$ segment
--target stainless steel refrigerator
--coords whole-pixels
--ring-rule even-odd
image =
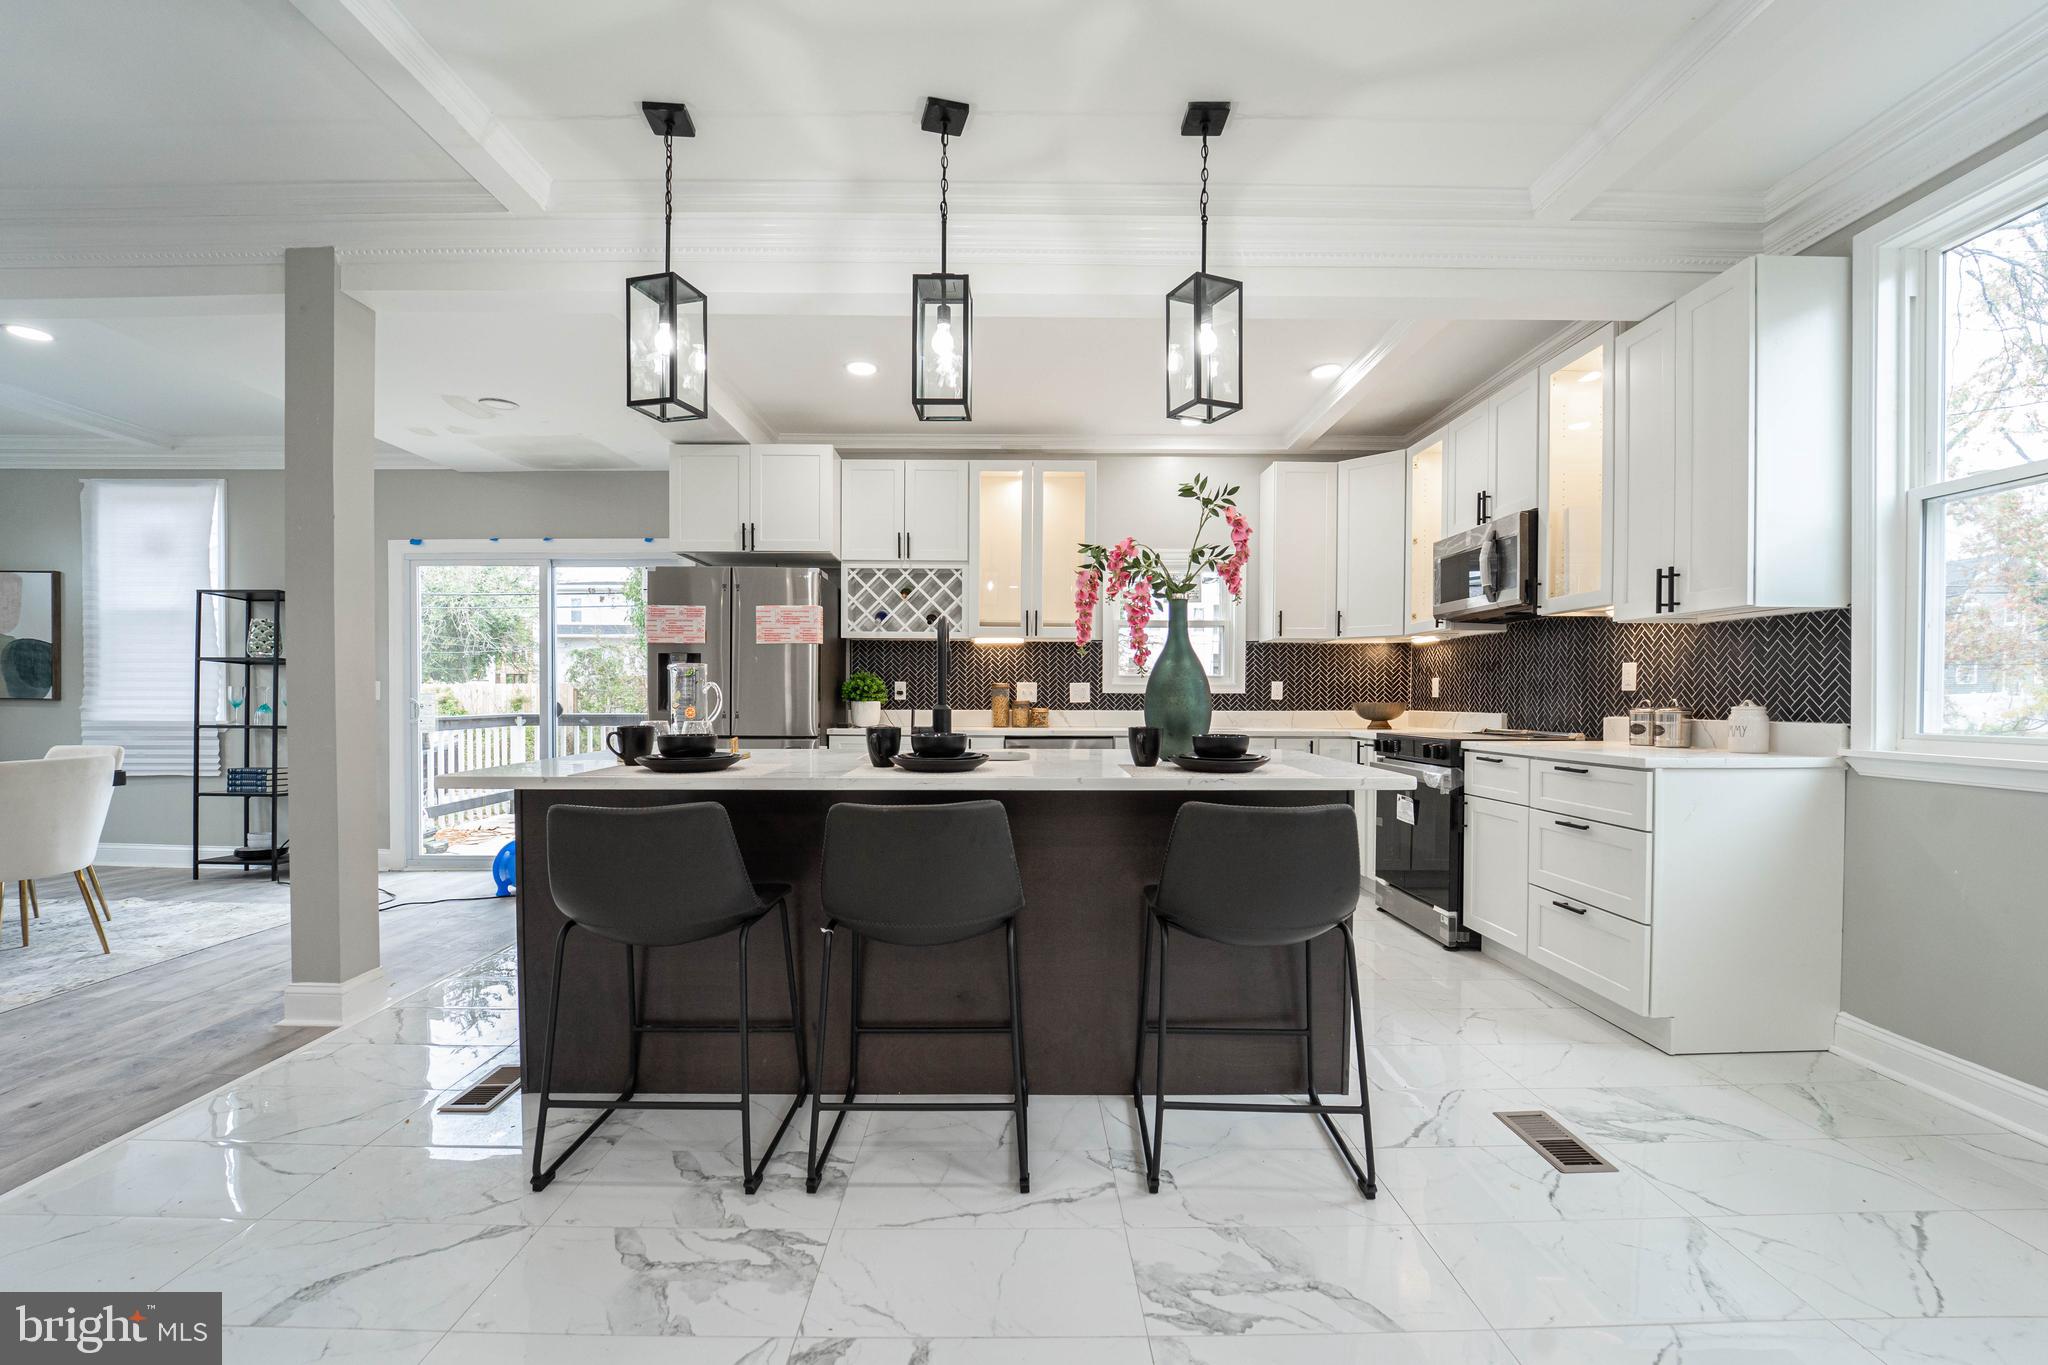
[[[648,573],[648,695],[653,701],[652,719],[668,718],[668,664],[699,659],[724,695],[724,710],[714,725],[719,734],[762,747],[807,747],[819,743],[835,712],[843,667],[836,587],[829,572],[816,568],[768,566],[726,567],[693,566],[655,569]],[[694,608],[698,611],[666,612],[660,608]]]

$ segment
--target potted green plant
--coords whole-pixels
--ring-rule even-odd
[[[871,727],[881,724],[881,704],[887,695],[886,685],[880,677],[868,671],[856,671],[848,676],[840,685],[840,697],[848,706],[851,724],[858,727]]]

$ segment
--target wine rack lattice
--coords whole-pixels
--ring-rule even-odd
[[[955,631],[965,630],[965,575],[963,567],[890,565],[886,566],[848,566],[843,570],[842,633],[845,637],[883,639],[928,636],[927,617],[944,612]]]

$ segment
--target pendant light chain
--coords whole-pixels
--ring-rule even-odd
[[[673,172],[673,134],[664,134],[665,159],[664,180],[664,274],[672,273],[672,228],[673,206],[672,176]]]
[[[941,274],[948,273],[948,231],[949,209],[948,201],[949,181],[949,133],[942,130],[941,135],[942,154],[941,158],[940,203],[941,227]]]
[[[1201,240],[1201,272],[1207,274],[1207,242],[1209,218],[1209,170],[1208,166],[1209,150],[1207,133],[1204,132],[1201,139],[1200,206]]]

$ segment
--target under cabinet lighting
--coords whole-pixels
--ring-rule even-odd
[[[1418,635],[1409,638],[1410,643],[1417,646],[1433,644],[1439,642],[1440,637],[1435,635]]]
[[[54,340],[53,334],[40,328],[24,324],[10,323],[4,326],[5,333],[17,339],[37,343],[48,343]]]

